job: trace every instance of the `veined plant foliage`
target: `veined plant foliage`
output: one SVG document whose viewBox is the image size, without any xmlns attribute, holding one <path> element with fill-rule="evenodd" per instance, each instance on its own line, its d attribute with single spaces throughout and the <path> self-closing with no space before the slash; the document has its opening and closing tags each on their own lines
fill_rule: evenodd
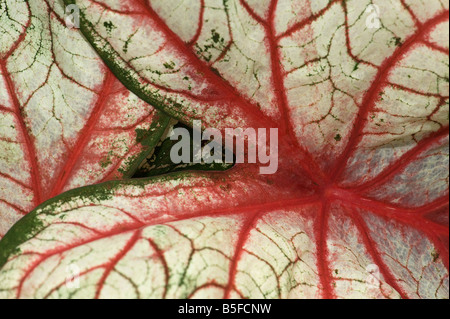
<svg viewBox="0 0 450 319">
<path fill-rule="evenodd" d="M 0 238 L 0 298 L 449 298 L 449 0 L 0 0 Z M 257 164 L 173 166 L 167 158 L 171 145 L 167 135 L 176 121 L 192 128 L 193 120 L 201 120 L 205 128 L 279 128 L 279 165 L 276 174 L 261 175 Z M 80 26 L 68 27 L 66 7 L 76 8 L 69 13 Z M 73 271 L 78 285 L 66 284 Z"/>
</svg>

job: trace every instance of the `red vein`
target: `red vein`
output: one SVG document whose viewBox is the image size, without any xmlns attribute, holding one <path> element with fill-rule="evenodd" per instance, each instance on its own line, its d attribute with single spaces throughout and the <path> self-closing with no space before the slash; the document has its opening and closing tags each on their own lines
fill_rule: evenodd
<svg viewBox="0 0 450 319">
<path fill-rule="evenodd" d="M 422 24 L 419 20 L 416 15 L 412 10 L 410 6 L 411 5 L 406 4 L 405 0 L 401 0 L 401 3 L 406 10 L 407 10 L 411 17 L 414 21 L 415 24 L 421 26 L 419 25 L 423 25 Z"/>
<path fill-rule="evenodd" d="M 80 137 L 77 142 L 73 149 L 60 174 L 57 179 L 55 186 L 50 194 L 50 198 L 55 196 L 59 194 L 63 189 L 66 184 L 79 157 L 81 153 L 85 148 L 91 137 L 91 134 L 101 115 L 103 108 L 110 93 L 110 90 L 115 79 L 113 75 L 108 71 L 105 77 L 104 84 L 97 102 L 88 121 L 83 129 L 80 133 Z"/>
<path fill-rule="evenodd" d="M 326 179 L 325 175 L 320 168 L 311 157 L 310 153 L 303 149 L 295 135 L 293 127 L 289 117 L 290 113 L 284 82 L 283 74 L 282 70 L 280 53 L 275 34 L 275 11 L 278 1 L 276 0 L 271 2 L 270 15 L 270 25 L 266 26 L 270 48 L 272 75 L 272 81 L 275 88 L 275 92 L 282 117 L 283 127 L 285 131 L 283 133 L 288 135 L 293 143 L 302 151 L 306 161 L 300 161 L 300 164 L 304 170 L 315 183 L 319 185 L 323 184 Z"/>
<path fill-rule="evenodd" d="M 163 253 L 160 249 L 154 242 L 153 240 L 149 239 L 147 239 L 148 242 L 152 248 L 153 248 L 157 255 L 160 260 L 164 270 L 165 276 L 165 286 L 163 296 L 162 298 L 164 299 L 166 298 L 167 290 L 169 282 L 170 275 L 169 268 L 167 262 Z"/>
<path fill-rule="evenodd" d="M 218 288 L 224 290 L 225 288 L 224 286 L 219 284 L 215 282 L 211 282 L 202 285 L 198 287 L 191 293 L 189 295 L 187 298 L 188 299 L 192 299 L 198 291 L 201 291 L 202 289 L 213 288 Z"/>
<path fill-rule="evenodd" d="M 30 186 L 7 174 L 0 172 L 0 177 L 2 177 L 11 181 L 23 187 L 23 188 L 32 190 L 32 188 Z"/>
<path fill-rule="evenodd" d="M 338 180 L 345 169 L 347 161 L 356 149 L 356 146 L 362 137 L 362 132 L 364 128 L 364 124 L 369 112 L 375 106 L 379 93 L 383 88 L 390 73 L 397 65 L 397 64 L 412 47 L 425 36 L 428 31 L 437 24 L 448 19 L 448 10 L 436 16 L 425 24 L 420 26 L 419 30 L 413 35 L 388 58 L 384 61 L 380 67 L 377 75 L 373 82 L 372 87 L 367 91 L 360 109 L 356 123 L 352 131 L 351 136 L 343 153 L 336 163 L 335 167 L 331 175 L 333 180 Z"/>
<path fill-rule="evenodd" d="M 17 296 L 20 296 L 22 287 L 26 279 L 36 267 L 49 257 L 53 256 L 80 246 L 86 245 L 95 241 L 130 232 L 139 232 L 145 228 L 161 224 L 173 223 L 179 221 L 185 221 L 189 219 L 212 216 L 216 217 L 233 215 L 237 215 L 241 212 L 246 212 L 249 214 L 254 214 L 251 216 L 256 216 L 263 210 L 269 211 L 283 206 L 279 203 L 274 205 L 255 205 L 246 207 L 242 207 L 230 209 L 216 210 L 205 209 L 204 211 L 189 215 L 187 214 L 174 217 L 164 220 L 157 220 L 152 223 L 148 222 L 144 224 L 141 221 L 137 220 L 137 222 L 118 225 L 121 227 L 116 227 L 111 230 L 100 235 L 94 236 L 88 239 L 56 249 L 49 251 L 44 254 L 40 253 L 34 253 L 39 255 L 41 258 L 28 267 L 19 284 L 17 292 Z M 286 207 L 288 207 L 316 203 L 317 198 L 312 198 L 308 199 L 303 199 L 290 202 L 286 200 Z M 24 252 L 23 255 L 33 254 L 33 252 Z M 64 211 L 66 214 L 68 211 Z"/>
<path fill-rule="evenodd" d="M 239 239 L 236 244 L 236 248 L 234 256 L 231 260 L 229 274 L 228 284 L 225 290 L 224 295 L 224 299 L 230 299 L 232 291 L 235 287 L 235 281 L 238 269 L 238 264 L 242 256 L 245 251 L 244 246 L 250 236 L 251 230 L 255 228 L 256 224 L 261 216 L 261 212 L 256 212 L 248 218 L 240 231 Z"/>
<path fill-rule="evenodd" d="M 323 291 L 323 299 L 330 299 L 335 298 L 334 289 L 332 288 L 331 281 L 332 276 L 329 265 L 328 261 L 327 236 L 328 222 L 330 211 L 329 213 L 330 204 L 324 199 L 325 203 L 321 203 L 320 211 L 315 226 L 315 231 L 317 238 L 317 265 L 319 273 L 320 281 Z"/>
<path fill-rule="evenodd" d="M 50 290 L 44 297 L 40 298 L 41 299 L 47 299 L 55 292 L 62 287 L 68 283 L 63 281 Z M 85 271 L 79 273 L 78 276 L 80 278 L 94 271 L 102 268 L 102 265 L 98 265 L 100 266 L 93 267 Z M 65 280 L 70 279 L 76 279 L 74 278 L 68 278 Z M 44 281 L 41 285 L 41 286 L 46 283 Z"/>
<path fill-rule="evenodd" d="M 421 92 L 417 90 L 398 84 L 390 82 L 386 82 L 386 85 L 390 86 L 392 88 L 417 95 L 425 96 L 428 97 L 432 97 L 440 99 L 444 98 L 448 98 L 448 96 L 443 96 L 442 94 L 436 93 L 429 93 Z"/>
<path fill-rule="evenodd" d="M 442 53 L 448 55 L 450 52 L 449 48 L 442 47 L 432 42 L 425 40 L 421 41 L 428 47 L 432 48 L 432 49 Z"/>
<path fill-rule="evenodd" d="M 383 276 L 385 281 L 400 294 L 403 299 L 408 299 L 407 295 L 403 289 L 399 285 L 393 274 L 389 270 L 389 268 L 382 259 L 380 253 L 376 247 L 375 248 L 376 244 L 370 236 L 367 231 L 367 226 L 362 219 L 359 213 L 358 213 L 353 210 L 349 215 L 353 220 L 362 237 L 362 238 L 367 250 L 377 266 L 379 267 L 380 271 Z"/>
<path fill-rule="evenodd" d="M 435 233 L 429 232 L 428 231 L 428 235 L 433 244 L 436 247 L 437 251 L 438 249 L 439 257 L 443 263 L 447 270 L 447 273 L 449 270 L 449 256 L 448 247 L 443 243 L 441 238 L 437 235 Z M 447 232 L 443 236 L 448 239 L 449 235 L 448 229 L 447 227 Z"/>
<path fill-rule="evenodd" d="M 95 299 L 98 299 L 103 288 L 106 280 L 109 275 L 114 269 L 115 267 L 120 261 L 133 247 L 140 238 L 141 234 L 140 230 L 135 232 L 131 238 L 130 238 L 126 244 L 115 257 L 111 260 L 97 285 L 96 296 L 95 294 Z"/>
<path fill-rule="evenodd" d="M 136 2 L 146 11 L 148 16 L 151 17 L 158 27 L 164 33 L 174 46 L 182 52 L 190 62 L 194 66 L 200 70 L 204 75 L 208 79 L 222 92 L 232 100 L 237 102 L 243 110 L 246 110 L 246 114 L 249 115 L 254 125 L 266 125 L 260 127 L 276 127 L 275 123 L 270 119 L 264 115 L 260 109 L 244 98 L 226 81 L 213 72 L 206 64 L 199 60 L 190 47 L 186 45 L 178 35 L 173 32 L 153 9 L 147 1 L 141 0 L 133 0 Z"/>
<path fill-rule="evenodd" d="M 13 208 L 19 212 L 23 215 L 24 215 L 29 212 L 24 210 L 16 205 L 9 202 L 3 199 L 0 199 L 0 203 L 1 202 Z"/>
<path fill-rule="evenodd" d="M 356 207 L 367 210 L 376 215 L 396 221 L 409 226 L 415 229 L 435 234 L 448 235 L 448 227 L 427 219 L 426 216 L 431 213 L 444 208 L 448 206 L 448 195 L 426 205 L 419 207 L 410 209 L 390 204 L 383 203 L 369 198 L 357 197 L 349 195 L 345 198 L 340 197 L 337 199 L 351 207 Z"/>
<path fill-rule="evenodd" d="M 199 20 L 199 24 L 196 33 L 189 43 L 191 46 L 195 44 L 198 40 L 201 34 L 203 27 L 203 23 L 205 4 L 205 0 L 200 0 L 200 5 Z"/>
<path fill-rule="evenodd" d="M 253 19 L 259 23 L 264 26 L 266 26 L 267 22 L 262 19 L 259 15 L 255 13 L 253 9 L 249 6 L 247 2 L 244 1 L 246 0 L 240 0 L 241 5 L 242 5 L 247 12 Z"/>
<path fill-rule="evenodd" d="M 370 181 L 354 188 L 352 188 L 354 192 L 365 192 L 370 188 L 374 188 L 379 186 L 387 182 L 393 177 L 398 174 L 408 166 L 413 160 L 418 159 L 421 155 L 427 151 L 436 144 L 442 141 L 443 138 L 448 137 L 449 133 L 448 126 L 444 128 L 433 134 L 429 137 L 419 142 L 416 147 L 415 147 L 406 153 L 397 160 L 374 178 Z"/>
<path fill-rule="evenodd" d="M 353 53 L 351 42 L 351 38 L 350 33 L 349 34 L 350 28 L 348 22 L 348 13 L 347 2 L 342 0 L 342 4 L 343 10 L 345 14 L 345 36 L 347 51 L 348 54 L 353 61 L 358 61 L 365 64 L 370 66 L 376 68 L 376 65 L 367 61 L 359 61 L 359 60 Z"/>
<path fill-rule="evenodd" d="M 0 55 L 0 62 L 2 59 L 3 58 L 5 62 L 9 56 L 10 57 L 12 54 L 24 40 L 27 35 L 27 32 L 26 32 L 31 25 L 31 14 L 30 5 L 27 3 L 26 2 L 28 13 L 28 18 L 27 23 L 24 27 L 23 25 L 23 31 L 19 36 L 17 40 L 12 46 L 8 52 L 2 57 Z"/>
<path fill-rule="evenodd" d="M 18 123 L 24 139 L 30 163 L 31 169 L 30 175 L 31 175 L 32 182 L 34 194 L 34 202 L 37 207 L 41 202 L 42 187 L 38 180 L 39 169 L 38 168 L 36 150 L 34 144 L 27 128 L 24 120 L 22 116 L 21 108 L 20 103 L 15 93 L 15 89 L 14 84 L 8 71 L 6 65 L 6 60 L 0 60 L 0 68 L 6 82 L 8 92 L 12 100 L 17 118 Z"/>
<path fill-rule="evenodd" d="M 430 203 L 417 207 L 407 208 L 398 204 L 394 204 L 378 201 L 378 200 L 358 195 L 351 191 L 347 191 L 342 189 L 337 189 L 327 194 L 330 199 L 341 201 L 351 206 L 369 209 L 376 209 L 382 211 L 385 216 L 392 216 L 407 215 L 410 217 L 413 215 L 425 215 L 448 206 L 449 201 L 447 196 L 443 196 Z"/>
</svg>

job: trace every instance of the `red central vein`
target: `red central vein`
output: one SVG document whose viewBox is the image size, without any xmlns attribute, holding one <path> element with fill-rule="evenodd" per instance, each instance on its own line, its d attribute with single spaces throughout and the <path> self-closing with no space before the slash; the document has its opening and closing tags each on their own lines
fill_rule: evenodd
<svg viewBox="0 0 450 319">
<path fill-rule="evenodd" d="M 30 173 L 33 187 L 34 195 L 34 202 L 36 206 L 41 203 L 42 187 L 39 181 L 38 174 L 39 176 L 39 170 L 37 160 L 36 150 L 32 139 L 30 135 L 25 122 L 23 118 L 20 103 L 16 95 L 15 87 L 8 70 L 6 66 L 6 60 L 0 60 L 0 64 L 1 72 L 6 80 L 7 88 L 9 94 L 13 103 L 17 120 L 26 145 L 26 150 L 28 154 L 31 169 Z"/>
<path fill-rule="evenodd" d="M 80 136 L 69 157 L 65 164 L 49 197 L 51 198 L 59 194 L 64 188 L 81 153 L 85 148 L 97 123 L 107 99 L 110 93 L 112 85 L 115 79 L 111 72 L 108 71 L 105 77 L 101 92 L 91 115 L 84 128 L 80 133 Z"/>
<path fill-rule="evenodd" d="M 185 44 L 178 35 L 173 32 L 145 0 L 135 0 L 148 14 L 175 46 L 185 54 L 189 61 L 205 74 L 208 79 L 234 101 L 239 101 L 238 105 L 246 112 L 253 126 L 275 128 L 280 127 L 273 120 L 268 117 L 257 107 L 249 102 L 227 82 L 212 71 L 209 66 L 201 62 L 188 45 Z M 266 23 L 265 25 L 269 40 L 271 49 L 271 62 L 273 70 L 273 82 L 279 105 L 282 109 L 283 123 L 286 124 L 290 123 L 288 118 L 289 114 L 283 82 L 282 72 L 280 64 L 280 58 L 274 26 L 275 11 L 277 0 L 271 2 L 270 15 L 269 20 L 271 21 L 270 26 Z M 313 181 L 317 184 L 323 184 L 322 180 L 325 180 L 325 176 L 308 152 L 303 149 L 299 144 L 293 133 L 292 127 L 289 125 L 289 129 L 283 128 L 287 131 L 293 142 L 301 151 L 304 159 L 298 163 Z"/>
<path fill-rule="evenodd" d="M 358 143 L 362 138 L 362 134 L 365 122 L 369 113 L 374 107 L 376 104 L 378 96 L 383 89 L 390 73 L 397 65 L 397 64 L 404 56 L 416 43 L 420 42 L 429 31 L 438 24 L 447 20 L 448 20 L 448 11 L 445 11 L 423 24 L 418 26 L 418 31 L 404 42 L 405 43 L 394 52 L 391 57 L 385 60 L 380 67 L 377 75 L 373 82 L 373 84 L 366 94 L 361 105 L 356 123 L 352 131 L 351 136 L 344 151 L 336 163 L 331 175 L 333 180 L 338 180 L 346 169 L 346 162 L 355 151 Z"/>
<path fill-rule="evenodd" d="M 289 105 L 284 85 L 284 81 L 281 63 L 281 58 L 275 32 L 276 5 L 277 7 L 278 0 L 273 0 L 271 3 L 271 7 L 269 10 L 270 14 L 269 19 L 270 23 L 265 26 L 268 36 L 270 49 L 273 85 L 275 88 L 275 93 L 277 97 L 278 104 L 282 118 L 284 135 L 288 135 L 290 139 L 303 154 L 305 158 L 299 162 L 302 167 L 308 174 L 313 181 L 318 185 L 323 185 L 327 178 L 319 166 L 315 162 L 310 155 L 299 143 L 295 135 L 293 126 L 290 119 L 290 114 Z"/>
</svg>

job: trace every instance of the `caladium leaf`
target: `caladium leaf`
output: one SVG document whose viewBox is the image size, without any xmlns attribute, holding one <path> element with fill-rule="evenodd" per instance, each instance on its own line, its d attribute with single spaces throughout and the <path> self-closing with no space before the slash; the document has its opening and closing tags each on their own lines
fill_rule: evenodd
<svg viewBox="0 0 450 319">
<path fill-rule="evenodd" d="M 180 173 L 157 178 L 108 183 L 75 190 L 52 199 L 17 223 L 0 243 L 0 297 L 171 298 L 262 298 L 366 297 L 377 298 L 449 298 L 448 261 L 448 100 L 449 80 L 448 1 L 382 0 L 375 1 L 237 0 L 216 1 L 108 0 L 67 0 L 66 4 L 76 3 L 81 11 L 81 30 L 116 76 L 139 97 L 186 123 L 200 118 L 206 127 L 278 127 L 280 131 L 279 168 L 275 175 L 259 175 L 258 166 L 239 164 L 229 171 L 218 173 Z M 75 269 L 77 286 L 66 284 Z M 186 11 L 193 19 L 185 19 Z"/>
<path fill-rule="evenodd" d="M 0 237 L 2 237 L 13 223 L 44 201 L 66 190 L 107 180 L 131 176 L 142 161 L 159 141 L 167 127 L 169 118 L 156 110 L 125 88 L 111 73 L 77 29 L 67 28 L 64 19 L 64 7 L 60 1 L 18 1 L 0 1 Z"/>
</svg>

